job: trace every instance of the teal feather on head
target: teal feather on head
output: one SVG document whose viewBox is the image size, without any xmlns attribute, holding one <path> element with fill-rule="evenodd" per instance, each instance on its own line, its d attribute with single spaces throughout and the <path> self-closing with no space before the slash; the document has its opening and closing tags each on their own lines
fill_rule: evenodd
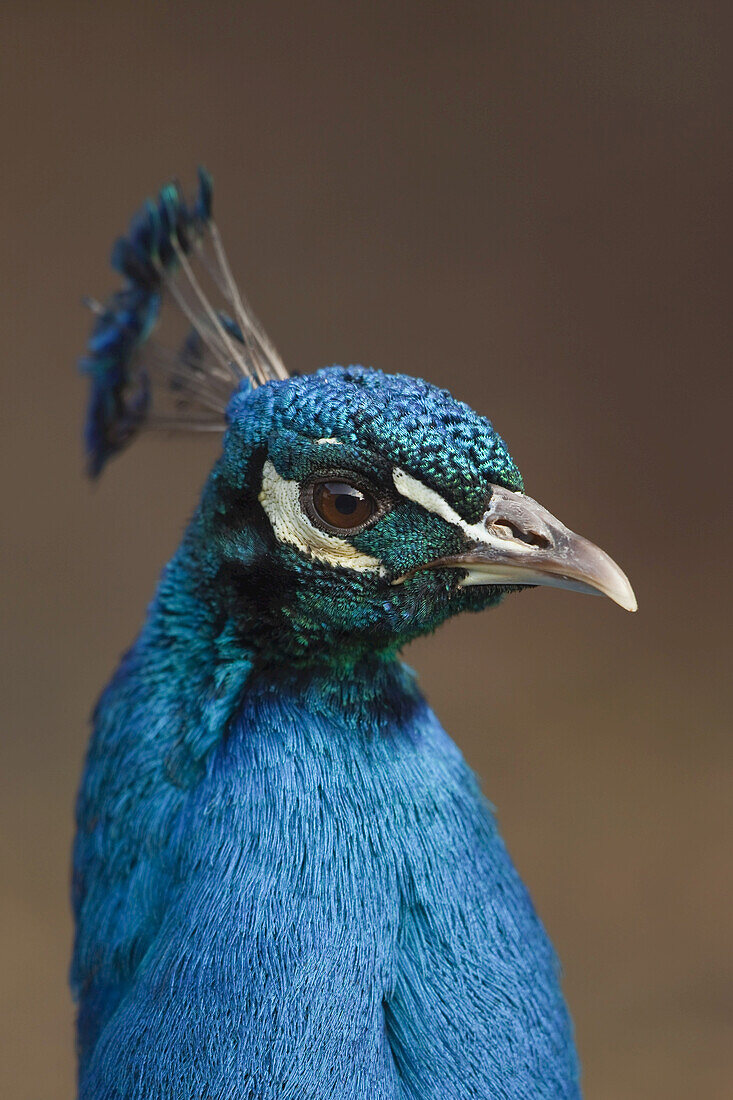
<svg viewBox="0 0 733 1100">
<path fill-rule="evenodd" d="M 263 643 L 307 661 L 320 660 L 326 647 L 343 658 L 363 649 L 397 648 L 416 635 L 434 629 L 445 617 L 462 609 L 477 609 L 497 601 L 504 591 L 486 587 L 460 589 L 456 570 L 421 572 L 396 585 L 399 578 L 435 560 L 460 552 L 467 540 L 455 526 L 396 491 L 394 469 L 403 470 L 439 494 L 469 520 L 478 520 L 485 510 L 488 488 L 493 483 L 517 489 L 522 481 L 504 443 L 490 423 L 446 392 L 417 379 L 358 367 L 334 367 L 234 395 L 228 407 L 228 431 L 205 511 L 213 530 L 230 530 L 229 509 L 234 508 L 236 537 L 233 551 L 223 551 L 231 569 L 261 569 L 265 557 L 269 573 L 278 572 L 280 630 L 269 630 Z M 363 480 L 364 489 L 382 505 L 377 520 L 340 538 L 349 548 L 309 548 L 310 524 L 300 540 L 289 537 L 284 523 L 282 540 L 268 538 L 252 560 L 250 547 L 240 555 L 241 494 L 253 499 L 259 493 L 265 456 L 279 480 L 300 485 L 334 473 L 348 480 Z M 260 507 L 253 507 L 252 521 L 271 528 Z M 248 603 L 246 611 L 261 619 L 265 609 Z"/>
</svg>

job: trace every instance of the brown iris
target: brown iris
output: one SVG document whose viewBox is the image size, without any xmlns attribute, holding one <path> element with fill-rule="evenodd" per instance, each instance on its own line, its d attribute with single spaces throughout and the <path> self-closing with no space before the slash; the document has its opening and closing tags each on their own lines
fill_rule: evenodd
<svg viewBox="0 0 733 1100">
<path fill-rule="evenodd" d="M 339 530 L 350 531 L 360 527 L 367 523 L 375 513 L 377 505 L 371 496 L 354 485 L 341 480 L 323 480 L 313 485 L 312 498 L 313 508 L 317 516 L 328 526 Z"/>
</svg>

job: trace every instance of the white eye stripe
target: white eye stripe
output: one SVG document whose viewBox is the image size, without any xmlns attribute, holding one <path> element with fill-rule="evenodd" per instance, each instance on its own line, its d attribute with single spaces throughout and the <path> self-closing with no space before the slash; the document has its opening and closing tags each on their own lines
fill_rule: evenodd
<svg viewBox="0 0 733 1100">
<path fill-rule="evenodd" d="M 343 443 L 339 440 L 335 438 L 331 437 L 323 437 L 325 438 L 320 438 L 314 441 L 318 445 L 326 445 L 343 446 Z"/>
<path fill-rule="evenodd" d="M 393 469 L 393 481 L 398 492 L 403 496 L 427 511 L 439 516 L 451 524 L 465 530 L 468 526 L 456 511 L 436 492 L 398 467 Z"/>
<path fill-rule="evenodd" d="M 402 496 L 460 529 L 469 539 L 500 548 L 505 548 L 506 542 L 490 532 L 483 522 L 469 524 L 436 492 L 399 468 L 394 467 L 393 478 L 396 489 Z"/>
<path fill-rule="evenodd" d="M 385 572 L 379 559 L 360 552 L 348 541 L 329 534 L 315 527 L 304 513 L 300 503 L 300 486 L 298 481 L 283 479 L 270 461 L 266 460 L 263 467 L 262 484 L 259 500 L 265 511 L 278 541 L 292 545 L 320 561 L 362 572 Z"/>
</svg>

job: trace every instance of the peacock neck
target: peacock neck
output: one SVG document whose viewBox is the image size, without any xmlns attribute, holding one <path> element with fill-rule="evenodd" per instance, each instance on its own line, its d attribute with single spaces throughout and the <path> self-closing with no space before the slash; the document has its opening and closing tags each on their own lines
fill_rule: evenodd
<svg viewBox="0 0 733 1100">
<path fill-rule="evenodd" d="M 395 646 L 374 650 L 353 644 L 316 647 L 303 653 L 283 645 L 281 633 L 272 644 L 266 634 L 268 619 L 261 623 L 255 613 L 247 610 L 240 592 L 232 584 L 222 584 L 222 574 L 202 536 L 197 518 L 178 551 L 164 571 L 144 627 L 130 657 L 136 678 L 146 684 L 145 694 L 167 710 L 186 717 L 171 764 L 172 775 L 185 785 L 196 776 L 210 747 L 222 739 L 246 692 L 288 696 L 304 714 L 316 714 L 369 735 L 403 725 L 423 702 L 413 673 L 400 661 Z"/>
</svg>

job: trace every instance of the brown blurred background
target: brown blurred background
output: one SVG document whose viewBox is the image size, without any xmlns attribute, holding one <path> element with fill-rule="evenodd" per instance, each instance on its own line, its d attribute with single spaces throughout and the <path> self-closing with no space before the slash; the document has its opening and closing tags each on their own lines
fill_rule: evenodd
<svg viewBox="0 0 733 1100">
<path fill-rule="evenodd" d="M 217 449 L 216 440 L 144 438 L 92 488 L 82 477 L 80 428 L 86 388 L 74 369 L 90 323 L 79 298 L 112 289 L 107 249 L 141 199 L 174 173 L 192 181 L 199 160 L 215 173 L 217 214 L 234 266 L 286 362 L 299 370 L 352 361 L 423 375 L 490 415 L 509 442 L 532 495 L 617 557 L 635 584 L 641 610 L 633 617 L 607 602 L 549 590 L 514 597 L 496 612 L 453 622 L 408 652 L 439 715 L 482 777 L 507 841 L 562 957 L 589 1099 L 718 1098 L 733 1096 L 733 1007 L 730 632 L 730 167 L 730 5 L 699 2 L 411 3 L 18 3 L 5 0 L 1 12 L 2 193 L 3 702 L 0 1092 L 14 1100 L 60 1100 L 73 1096 L 72 1010 L 65 983 L 71 933 L 66 879 L 73 803 L 93 700 L 138 627 L 160 569 L 178 540 Z"/>
</svg>

